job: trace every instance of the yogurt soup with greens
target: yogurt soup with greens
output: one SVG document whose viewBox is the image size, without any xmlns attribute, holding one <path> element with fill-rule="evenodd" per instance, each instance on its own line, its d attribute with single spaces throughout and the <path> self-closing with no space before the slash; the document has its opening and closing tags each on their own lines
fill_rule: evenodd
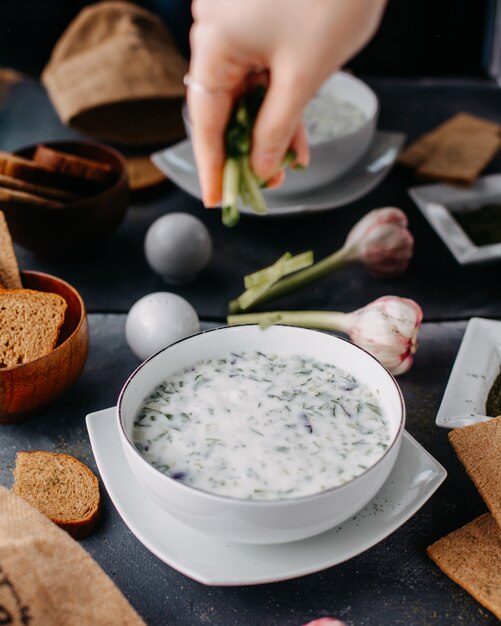
<svg viewBox="0 0 501 626">
<path fill-rule="evenodd" d="M 172 478 L 207 492 L 247 499 L 276 499 L 308 495 L 342 485 L 365 471 L 383 455 L 390 442 L 390 430 L 377 398 L 371 388 L 336 366 L 302 356 L 283 357 L 259 352 L 230 353 L 226 358 L 202 360 L 174 374 L 159 385 L 145 400 L 134 421 L 133 440 L 140 453 L 156 468 Z"/>
</svg>

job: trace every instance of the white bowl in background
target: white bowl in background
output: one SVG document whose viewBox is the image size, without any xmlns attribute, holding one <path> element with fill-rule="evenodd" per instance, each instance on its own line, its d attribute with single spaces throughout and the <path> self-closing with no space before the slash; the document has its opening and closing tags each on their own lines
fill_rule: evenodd
<svg viewBox="0 0 501 626">
<path fill-rule="evenodd" d="M 321 331 L 278 325 L 264 331 L 255 325 L 214 328 L 184 339 L 165 348 L 139 366 L 123 387 L 117 405 L 118 430 L 129 466 L 148 494 L 168 512 L 191 527 L 229 541 L 260 544 L 289 542 L 313 536 L 342 523 L 362 508 L 381 488 L 393 467 L 399 451 L 405 420 L 405 408 L 401 392 L 394 378 L 374 357 L 348 341 Z M 150 464 L 139 452 L 132 441 L 134 419 L 143 401 L 162 380 L 201 359 L 217 358 L 236 351 L 270 351 L 285 357 L 300 354 L 339 366 L 370 386 L 378 395 L 381 406 L 388 420 L 390 432 L 390 444 L 382 457 L 362 474 L 345 484 L 308 496 L 270 500 L 257 500 L 233 498 L 203 491 L 168 477 Z"/>
<path fill-rule="evenodd" d="M 379 110 L 378 98 L 371 88 L 363 81 L 345 72 L 335 72 L 321 86 L 318 91 L 333 95 L 334 98 L 351 104 L 360 110 L 364 117 L 364 121 L 347 133 L 320 143 L 310 144 L 310 164 L 306 169 L 299 171 L 288 171 L 284 184 L 279 188 L 268 191 L 276 195 L 296 194 L 320 187 L 340 177 L 357 163 L 368 149 L 375 135 Z M 191 139 L 191 125 L 187 108 L 185 103 L 182 109 L 183 119 L 187 136 Z"/>
<path fill-rule="evenodd" d="M 339 178 L 356 164 L 365 153 L 373 140 L 375 134 L 379 109 L 378 98 L 369 86 L 358 78 L 344 72 L 337 72 L 329 77 L 318 90 L 357 107 L 363 115 L 364 121 L 347 133 L 319 143 L 310 143 L 310 164 L 305 170 L 297 171 L 288 171 L 284 184 L 279 188 L 272 190 L 276 194 L 296 194 L 319 187 Z"/>
</svg>

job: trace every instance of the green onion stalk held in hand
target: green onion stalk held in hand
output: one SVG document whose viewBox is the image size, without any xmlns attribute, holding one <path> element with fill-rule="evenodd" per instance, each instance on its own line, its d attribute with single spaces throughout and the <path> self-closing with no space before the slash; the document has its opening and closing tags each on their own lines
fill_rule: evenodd
<svg viewBox="0 0 501 626">
<path fill-rule="evenodd" d="M 258 178 L 251 168 L 250 163 L 250 155 L 252 144 L 252 133 L 259 109 L 264 99 L 266 91 L 264 86 L 259 85 L 241 95 L 233 109 L 225 133 L 225 139 L 226 159 L 223 172 L 222 223 L 229 227 L 235 226 L 240 217 L 239 208 L 240 199 L 245 204 L 252 208 L 257 214 L 267 214 L 267 207 L 261 191 L 266 182 Z M 283 166 L 293 165 L 296 157 L 294 150 L 289 150 L 285 156 Z M 294 165 L 294 169 L 300 169 L 299 165 Z"/>
<path fill-rule="evenodd" d="M 229 304 L 229 313 L 236 313 L 248 310 L 255 305 L 273 300 L 298 290 L 352 263 L 361 263 L 374 275 L 380 277 L 392 277 L 397 276 L 406 270 L 413 253 L 413 238 L 408 228 L 407 216 L 399 208 L 387 207 L 370 211 L 351 229 L 342 248 L 316 263 L 308 266 L 290 275 L 282 275 L 274 282 L 269 281 L 266 289 L 262 288 L 257 297 L 250 298 L 246 292 Z"/>
<path fill-rule="evenodd" d="M 413 363 L 413 357 L 417 349 L 417 336 L 423 316 L 420 306 L 412 300 L 395 296 L 385 296 L 374 301 L 362 308 L 350 313 L 322 311 L 281 311 L 266 313 L 252 313 L 228 316 L 229 325 L 250 324 L 260 324 L 263 329 L 276 323 L 341 332 L 347 334 L 353 343 L 365 349 L 381 362 L 393 375 L 406 373 Z"/>
</svg>

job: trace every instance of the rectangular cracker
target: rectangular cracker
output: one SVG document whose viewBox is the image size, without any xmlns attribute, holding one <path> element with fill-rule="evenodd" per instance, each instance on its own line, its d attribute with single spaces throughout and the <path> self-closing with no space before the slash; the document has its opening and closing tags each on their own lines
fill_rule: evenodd
<svg viewBox="0 0 501 626">
<path fill-rule="evenodd" d="M 501 136 L 484 131 L 472 133 L 460 133 L 443 136 L 433 153 L 417 168 L 416 173 L 419 177 L 428 179 L 445 181 L 454 184 L 471 185 L 492 159 L 501 147 Z"/>
<path fill-rule="evenodd" d="M 427 548 L 427 554 L 445 574 L 460 586 L 497 617 L 501 620 L 501 531 L 490 514 L 486 513 L 459 529 L 442 538 Z"/>
<path fill-rule="evenodd" d="M 19 270 L 8 226 L 3 212 L 0 210 L 0 287 L 7 289 L 20 289 L 22 286 Z"/>
<path fill-rule="evenodd" d="M 450 118 L 430 132 L 422 136 L 408 146 L 397 159 L 399 163 L 408 167 L 416 169 L 423 165 L 430 158 L 440 145 L 441 141 L 449 136 L 468 135 L 470 138 L 477 133 L 485 133 L 496 136 L 501 134 L 501 125 L 468 113 L 463 112 L 457 114 Z"/>
<path fill-rule="evenodd" d="M 501 530 L 501 415 L 488 421 L 459 428 L 449 432 L 448 438 L 465 469 L 487 505 Z"/>
</svg>

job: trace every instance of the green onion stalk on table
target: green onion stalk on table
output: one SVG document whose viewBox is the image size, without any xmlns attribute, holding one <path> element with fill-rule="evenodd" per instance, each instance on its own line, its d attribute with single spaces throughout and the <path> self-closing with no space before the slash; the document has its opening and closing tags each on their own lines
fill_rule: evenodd
<svg viewBox="0 0 501 626">
<path fill-rule="evenodd" d="M 341 332 L 349 336 L 352 342 L 361 347 L 378 359 L 392 374 L 399 375 L 408 371 L 412 365 L 417 346 L 417 337 L 423 316 L 420 306 L 412 300 L 395 296 L 384 296 L 355 311 L 349 313 L 326 311 L 281 311 L 235 315 L 227 316 L 228 325 L 259 324 L 263 330 L 274 324 L 290 325 Z"/>
<path fill-rule="evenodd" d="M 373 274 L 382 277 L 400 275 L 407 267 L 413 251 L 413 239 L 407 227 L 407 218 L 401 210 L 394 208 L 384 208 L 369 212 L 351 229 L 342 248 L 315 264 L 312 251 L 293 256 L 287 252 L 273 264 L 246 276 L 244 280 L 245 291 L 236 299 L 230 303 L 230 313 L 245 311 L 239 315 L 228 315 L 229 325 L 256 323 L 264 329 L 276 323 L 337 331 L 347 334 L 352 341 L 372 354 L 394 374 L 402 374 L 411 367 L 417 346 L 417 336 L 423 314 L 418 304 L 412 300 L 395 296 L 382 297 L 356 311 L 349 313 L 326 311 L 279 311 L 260 313 L 245 313 L 254 306 L 302 288 L 350 263 L 359 262 Z"/>
<path fill-rule="evenodd" d="M 401 210 L 393 207 L 387 207 L 370 211 L 351 229 L 343 246 L 317 263 L 313 263 L 313 252 L 309 251 L 293 257 L 288 253 L 279 258 L 274 264 L 245 278 L 244 285 L 246 289 L 240 296 L 229 303 L 230 314 L 240 313 L 308 286 L 314 282 L 333 273 L 350 264 L 360 263 L 377 277 L 393 277 L 399 275 L 405 271 L 412 256 L 414 241 L 408 227 L 407 217 Z"/>
</svg>

